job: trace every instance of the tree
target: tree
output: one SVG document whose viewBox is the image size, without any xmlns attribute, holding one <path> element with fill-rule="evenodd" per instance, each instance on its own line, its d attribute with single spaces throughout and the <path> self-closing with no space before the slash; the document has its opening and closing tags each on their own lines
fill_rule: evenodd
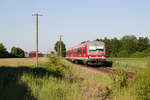
<svg viewBox="0 0 150 100">
<path fill-rule="evenodd" d="M 62 42 L 64 41 L 59 42 L 61 41 L 57 41 L 55 44 L 54 48 L 57 53 L 57 55 L 60 55 L 60 42 L 61 44 L 61 54 L 64 58 L 66 54 L 66 48 L 64 43 Z"/>
<path fill-rule="evenodd" d="M 24 51 L 20 48 L 12 47 L 11 49 L 11 53 L 14 57 L 18 57 L 22 58 L 26 56 L 25 55 Z"/>
<path fill-rule="evenodd" d="M 120 41 L 116 38 L 112 38 L 114 39 L 111 39 L 111 57 L 117 57 L 118 54 L 120 50 L 121 45 Z"/>
<path fill-rule="evenodd" d="M 121 49 L 121 50 L 125 50 L 128 54 L 129 55 L 130 55 L 136 52 L 137 48 L 137 38 L 133 35 L 127 35 L 123 37 L 120 41 L 121 41 L 121 46 L 122 44 Z"/>
<path fill-rule="evenodd" d="M 150 40 L 146 37 L 147 38 L 141 37 L 139 37 L 137 45 L 137 49 L 140 53 L 141 52 L 146 49 L 150 46 L 149 41 Z"/>
<path fill-rule="evenodd" d="M 117 56 L 120 57 L 129 57 L 129 53 L 125 50 L 121 50 L 118 54 Z"/>
<path fill-rule="evenodd" d="M 9 53 L 8 52 L 2 43 L 0 43 L 0 58 L 5 58 L 9 57 Z"/>
</svg>

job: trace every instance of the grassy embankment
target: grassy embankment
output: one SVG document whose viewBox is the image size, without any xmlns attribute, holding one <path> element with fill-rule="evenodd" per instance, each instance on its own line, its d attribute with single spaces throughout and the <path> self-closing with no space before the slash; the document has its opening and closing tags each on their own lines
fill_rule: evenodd
<svg viewBox="0 0 150 100">
<path fill-rule="evenodd" d="M 112 73 L 111 77 L 112 81 L 111 88 L 109 88 L 108 97 L 109 98 L 111 98 L 113 100 L 150 100 L 150 76 L 149 78 L 150 72 L 150 58 L 128 58 L 124 59 L 112 59 L 114 64 L 113 65 L 114 68 L 118 69 L 117 75 L 113 75 Z M 132 80 L 130 79 L 128 79 L 126 71 L 132 71 L 136 72 L 136 74 Z"/>
<path fill-rule="evenodd" d="M 33 60 L 32 58 L 18 59 L 0 59 L 0 100 L 61 100 L 81 100 L 79 99 L 86 100 L 88 99 L 93 100 L 98 99 L 103 97 L 105 97 L 101 95 L 103 88 L 110 86 L 110 78 L 107 76 L 102 76 L 98 74 L 94 73 L 89 73 L 74 67 L 67 61 L 62 58 L 60 58 L 56 56 L 51 56 L 48 58 L 40 58 L 42 59 L 40 60 L 45 62 L 38 65 L 40 66 L 36 67 L 35 68 L 32 62 Z"/>
</svg>

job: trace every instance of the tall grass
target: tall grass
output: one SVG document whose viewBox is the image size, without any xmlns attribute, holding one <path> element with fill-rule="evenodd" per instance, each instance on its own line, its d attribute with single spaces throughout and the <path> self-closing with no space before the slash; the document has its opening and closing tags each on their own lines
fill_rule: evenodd
<svg viewBox="0 0 150 100">
<path fill-rule="evenodd" d="M 0 100 L 73 100 L 80 99 L 81 96 L 79 88 L 77 83 L 78 79 L 73 73 L 74 70 L 71 64 L 67 62 L 62 58 L 58 57 L 54 55 L 51 55 L 48 60 L 47 63 L 40 64 L 38 67 L 30 66 L 31 67 L 23 66 L 12 67 L 6 66 L 0 67 Z"/>
<path fill-rule="evenodd" d="M 29 88 L 31 92 L 31 95 L 34 97 L 38 97 L 35 99 L 40 100 L 73 100 L 80 99 L 80 91 L 78 87 L 77 89 L 77 84 L 75 83 L 71 83 L 65 80 L 58 79 L 54 77 L 48 77 L 46 76 L 42 78 L 35 78 L 32 76 L 31 76 L 24 74 L 21 78 L 22 82 L 27 83 L 27 85 Z"/>
<path fill-rule="evenodd" d="M 145 69 L 144 71 L 138 72 L 132 80 L 129 80 L 127 77 L 127 72 L 122 69 L 123 70 L 118 70 L 117 76 L 113 76 L 112 79 L 113 80 L 112 84 L 112 88 L 110 89 L 111 93 L 110 93 L 109 97 L 113 99 L 111 100 L 150 100 L 150 76 L 149 78 L 150 72 L 150 68 Z"/>
<path fill-rule="evenodd" d="M 78 80 L 74 77 L 72 70 L 73 72 L 73 69 L 71 65 L 62 58 L 59 57 L 54 55 L 52 55 L 49 57 L 49 61 L 42 67 L 45 68 L 52 72 L 52 74 L 48 75 L 48 74 L 41 78 L 37 77 L 33 77 L 33 76 L 27 74 L 23 74 L 22 78 L 21 76 L 21 81 L 24 83 L 26 83 L 30 90 L 33 97 L 38 97 L 35 99 L 40 100 L 73 100 L 80 99 L 80 91 L 78 87 L 78 84 L 74 81 Z"/>
</svg>

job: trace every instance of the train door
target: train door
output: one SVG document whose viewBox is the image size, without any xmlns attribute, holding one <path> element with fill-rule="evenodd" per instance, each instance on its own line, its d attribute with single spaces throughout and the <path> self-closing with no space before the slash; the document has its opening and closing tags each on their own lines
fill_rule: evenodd
<svg viewBox="0 0 150 100">
<path fill-rule="evenodd" d="M 84 45 L 83 50 L 83 57 L 86 57 L 86 47 Z"/>
<path fill-rule="evenodd" d="M 83 54 L 83 47 L 81 47 L 81 57 L 85 56 Z"/>
</svg>

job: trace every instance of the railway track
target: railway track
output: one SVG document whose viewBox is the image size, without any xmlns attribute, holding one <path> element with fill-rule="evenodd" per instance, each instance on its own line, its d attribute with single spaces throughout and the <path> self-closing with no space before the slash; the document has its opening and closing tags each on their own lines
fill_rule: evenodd
<svg viewBox="0 0 150 100">
<path fill-rule="evenodd" d="M 94 70 L 102 72 L 108 74 L 111 72 L 114 72 L 112 73 L 117 74 L 117 69 L 111 67 L 107 67 L 97 66 L 96 67 L 92 66 L 88 66 L 81 64 L 73 63 L 74 65 L 78 65 L 79 66 L 88 68 Z M 135 74 L 135 72 L 129 72 L 131 71 L 127 72 L 128 74 L 128 78 L 131 79 L 132 79 Z"/>
</svg>

